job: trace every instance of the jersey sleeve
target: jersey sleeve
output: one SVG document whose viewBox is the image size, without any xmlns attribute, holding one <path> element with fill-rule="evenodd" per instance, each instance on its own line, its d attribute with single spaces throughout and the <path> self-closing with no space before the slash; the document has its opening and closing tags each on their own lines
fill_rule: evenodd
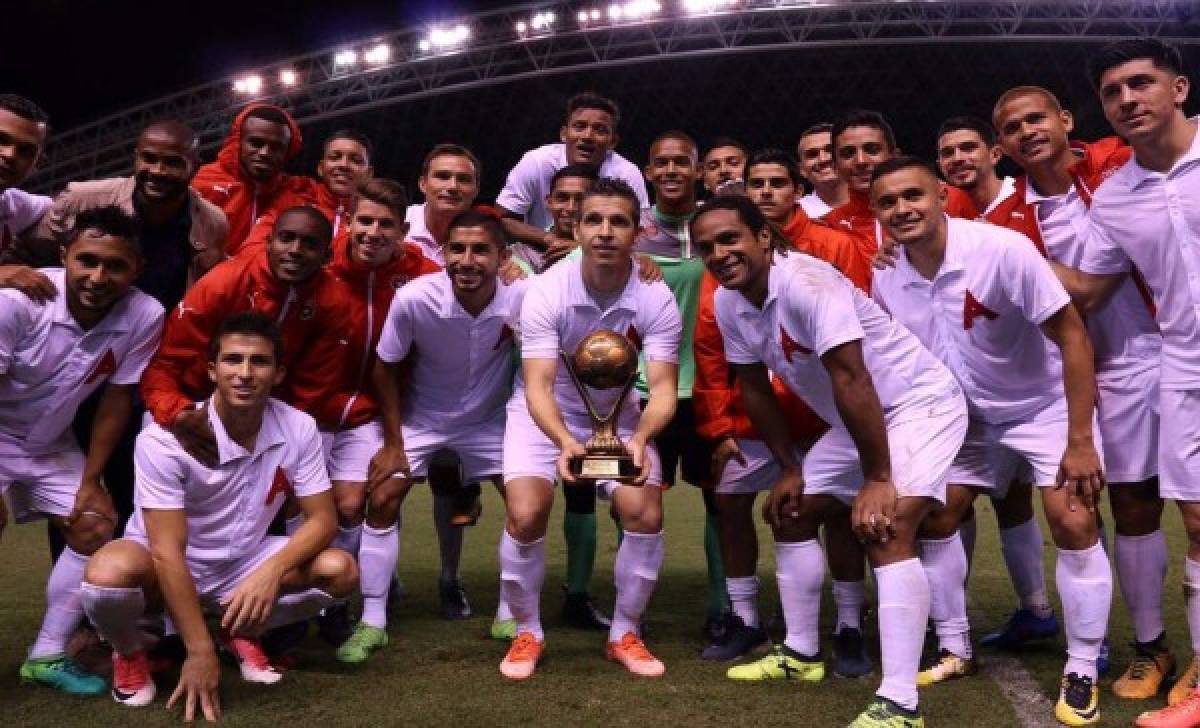
<svg viewBox="0 0 1200 728">
<path fill-rule="evenodd" d="M 184 374 L 197 361 L 206 361 L 208 340 L 218 325 L 220 314 L 226 307 L 219 304 L 218 292 L 213 289 L 219 286 L 211 273 L 186 293 L 183 300 L 166 318 L 160 346 L 146 367 L 142 377 L 141 393 L 147 408 L 160 425 L 169 426 L 178 414 L 193 405 L 193 399 L 182 390 L 180 383 Z"/>
<path fill-rule="evenodd" d="M 182 461 L 172 446 L 164 444 L 159 436 L 160 429 L 152 428 L 143 431 L 137 438 L 134 456 L 135 486 L 135 504 L 141 508 L 168 510 L 181 510 L 185 508 L 184 473 Z"/>
<path fill-rule="evenodd" d="M 726 360 L 729 364 L 754 364 L 762 361 L 761 353 L 755 353 L 741 335 L 737 323 L 734 296 L 739 295 L 730 291 L 723 290 L 717 292 L 714 298 L 715 317 L 723 342 Z"/>
<path fill-rule="evenodd" d="M 556 311 L 546 286 L 535 286 L 528 291 L 522 302 L 520 320 L 520 343 L 522 359 L 558 359 L 561 341 L 558 329 L 560 312 Z"/>
<path fill-rule="evenodd" d="M 109 380 L 112 384 L 125 385 L 137 384 L 141 379 L 144 371 L 160 345 L 163 326 L 164 312 L 161 306 L 147 298 L 145 308 L 146 314 L 140 318 L 138 330 L 130 342 L 130 347 L 122 359 L 116 371 Z"/>
<path fill-rule="evenodd" d="M 725 356 L 721 333 L 716 320 L 714 296 L 716 287 L 716 280 L 707 271 L 702 280 L 700 296 L 697 309 L 697 318 L 693 335 L 693 352 L 695 360 L 695 374 L 693 386 L 693 403 L 697 425 L 697 433 L 706 438 L 715 440 L 735 434 L 732 410 L 734 398 L 733 381 Z"/>
<path fill-rule="evenodd" d="M 29 329 L 33 318 L 29 299 L 16 291 L 0 291 L 0 375 L 5 375 L 11 370 L 18 344 Z"/>
<path fill-rule="evenodd" d="M 407 296 L 401 294 L 407 289 L 403 288 L 393 298 L 376 349 L 378 357 L 386 362 L 393 363 L 401 361 L 407 357 L 412 346 L 414 330 L 411 306 Z"/>
<path fill-rule="evenodd" d="M 1010 302 L 1019 309 L 1024 317 L 1033 323 L 1040 325 L 1070 303 L 1070 297 L 1048 263 L 1032 245 L 1016 244 L 1005 247 L 1005 256 L 1009 263 L 1007 274 L 1012 284 L 1006 288 Z"/>
<path fill-rule="evenodd" d="M 1089 217 L 1089 223 L 1079 267 L 1083 272 L 1096 275 L 1124 273 L 1130 271 L 1132 267 L 1131 260 L 1123 249 L 1114 242 L 1100 221 L 1101 212 L 1094 206 Z"/>
<path fill-rule="evenodd" d="M 659 302 L 652 312 L 646 312 L 645 329 L 643 336 L 643 353 L 647 361 L 674 363 L 678 363 L 680 344 L 682 333 L 682 323 L 678 306 L 664 283 L 660 282 L 649 286 L 649 290 L 658 294 Z"/>
<path fill-rule="evenodd" d="M 819 290 L 810 290 L 794 285 L 786 287 L 782 306 L 780 322 L 783 328 L 799 338 L 811 341 L 813 351 L 819 358 L 836 347 L 851 341 L 862 340 L 865 335 L 858 317 L 853 288 L 844 281 L 828 275 Z"/>
<path fill-rule="evenodd" d="M 302 430 L 294 435 L 298 441 L 299 456 L 292 471 L 292 483 L 296 497 L 306 497 L 329 490 L 331 485 L 324 459 L 320 435 L 315 422 L 310 418 L 306 418 L 306 423 Z"/>
<path fill-rule="evenodd" d="M 537 188 L 535 182 L 538 171 L 537 164 L 532 152 L 526 152 L 515 166 L 510 170 L 503 188 L 496 199 L 496 205 L 511 213 L 523 216 L 527 214 L 536 203 Z"/>
</svg>

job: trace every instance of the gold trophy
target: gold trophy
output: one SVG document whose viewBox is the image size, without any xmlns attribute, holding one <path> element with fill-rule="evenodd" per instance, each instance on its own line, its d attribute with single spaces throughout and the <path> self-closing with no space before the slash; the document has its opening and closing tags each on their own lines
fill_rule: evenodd
<svg viewBox="0 0 1200 728">
<path fill-rule="evenodd" d="M 625 483 L 633 483 L 639 472 L 625 446 L 617 435 L 616 420 L 621 407 L 636 379 L 638 368 L 638 352 L 627 337 L 611 330 L 598 330 L 587 335 L 580 342 L 573 356 L 561 350 L 560 355 L 587 409 L 593 424 L 593 433 L 584 446 L 587 452 L 584 456 L 573 458 L 570 464 L 571 471 L 581 480 L 609 480 Z M 600 390 L 607 390 L 620 387 L 620 394 L 606 416 L 601 416 L 597 411 L 587 391 L 588 387 Z"/>
</svg>

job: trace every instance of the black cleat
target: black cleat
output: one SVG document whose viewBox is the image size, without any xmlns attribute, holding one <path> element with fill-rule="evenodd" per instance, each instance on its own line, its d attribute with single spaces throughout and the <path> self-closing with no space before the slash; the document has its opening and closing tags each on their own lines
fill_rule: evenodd
<svg viewBox="0 0 1200 728">
<path fill-rule="evenodd" d="M 760 627 L 748 627 L 737 615 L 732 615 L 723 642 L 711 644 L 702 651 L 701 655 L 702 659 L 714 661 L 728 661 L 740 659 L 755 649 L 767 643 L 767 632 Z"/>
<path fill-rule="evenodd" d="M 596 608 L 592 602 L 587 592 L 574 594 L 567 592 L 565 598 L 562 613 L 563 621 L 569 626 L 580 629 L 607 631 L 611 625 L 611 620 Z"/>
<path fill-rule="evenodd" d="M 873 665 L 866 653 L 862 632 L 856 628 L 845 627 L 834 635 L 832 650 L 831 671 L 836 676 L 846 678 L 858 678 L 872 673 Z"/>
<path fill-rule="evenodd" d="M 460 580 L 456 579 L 451 581 L 439 581 L 439 589 L 441 606 L 443 618 L 449 620 L 464 620 L 472 617 L 472 611 L 464 589 Z"/>
<path fill-rule="evenodd" d="M 708 614 L 702 627 L 702 633 L 709 645 L 723 644 L 737 627 L 743 624 L 730 610 L 719 614 Z"/>
<path fill-rule="evenodd" d="M 338 647 L 348 639 L 354 630 L 354 625 L 350 617 L 348 606 L 344 604 L 335 604 L 323 610 L 316 620 L 319 634 L 323 640 L 333 647 Z"/>
</svg>

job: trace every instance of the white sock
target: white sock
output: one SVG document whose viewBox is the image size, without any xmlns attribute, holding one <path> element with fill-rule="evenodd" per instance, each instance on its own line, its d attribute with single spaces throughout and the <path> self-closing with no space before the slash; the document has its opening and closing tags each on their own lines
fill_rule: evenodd
<svg viewBox="0 0 1200 728">
<path fill-rule="evenodd" d="M 118 654 L 129 657 L 143 649 L 142 634 L 137 625 L 145 612 L 145 598 L 141 588 L 102 587 L 85 582 L 81 584 L 81 598 L 84 611 L 100 636 L 108 642 Z"/>
<path fill-rule="evenodd" d="M 747 627 L 759 627 L 758 599 L 759 581 L 757 576 L 741 577 L 730 577 L 726 576 L 726 586 L 734 614 L 739 617 Z"/>
<path fill-rule="evenodd" d="M 1200 563 L 1189 557 L 1185 559 L 1185 567 L 1183 585 L 1185 600 L 1185 605 L 1194 655 L 1200 655 Z"/>
<path fill-rule="evenodd" d="M 295 533 L 303 523 L 304 519 L 303 512 L 296 515 L 285 519 L 285 524 L 284 528 L 286 536 L 290 537 L 294 535 Z"/>
<path fill-rule="evenodd" d="M 399 527 L 394 525 L 384 529 L 376 529 L 364 523 L 361 530 L 361 542 L 358 553 L 360 576 L 360 589 L 363 600 L 362 622 L 373 627 L 383 628 L 387 626 L 386 604 L 392 577 L 395 573 L 398 560 L 399 546 Z"/>
<path fill-rule="evenodd" d="M 973 517 L 959 525 L 959 536 L 961 540 L 967 561 L 968 579 L 973 561 L 977 535 L 977 518 Z"/>
<path fill-rule="evenodd" d="M 1040 527 L 1035 517 L 1015 527 L 1000 530 L 1001 549 L 1011 581 L 1019 599 L 1021 607 L 1032 612 L 1041 619 L 1053 615 L 1047 593 L 1043 561 L 1044 544 Z"/>
<path fill-rule="evenodd" d="M 880 634 L 882 681 L 876 694 L 887 699 L 908 710 L 916 710 L 918 703 L 916 680 L 930 605 L 929 585 L 920 561 L 914 558 L 873 569 L 878 593 L 878 621 Z"/>
<path fill-rule="evenodd" d="M 83 610 L 79 591 L 88 559 L 67 546 L 57 560 L 49 576 L 46 587 L 47 609 L 37 638 L 29 654 L 30 659 L 44 658 L 64 654 L 71 635 L 83 618 Z"/>
<path fill-rule="evenodd" d="M 626 531 L 614 562 L 614 581 L 616 589 L 615 606 L 609 633 L 609 642 L 619 642 L 627 632 L 640 633 L 639 623 L 653 593 L 663 561 L 664 543 L 662 532 L 649 534 Z"/>
<path fill-rule="evenodd" d="M 498 601 L 495 615 L 494 622 L 501 622 L 514 619 L 511 608 L 504 597 L 502 588 L 498 596 Z"/>
<path fill-rule="evenodd" d="M 336 535 L 331 545 L 335 547 L 346 551 L 351 555 L 357 558 L 359 551 L 364 523 L 360 523 L 356 525 L 348 528 L 339 525 Z"/>
<path fill-rule="evenodd" d="M 311 588 L 302 592 L 292 593 L 282 595 L 278 598 L 269 618 L 264 626 L 264 631 L 278 627 L 305 621 L 316 616 L 323 610 L 339 601 L 326 592 L 316 588 Z"/>
<path fill-rule="evenodd" d="M 930 616 L 934 624 L 940 648 L 964 659 L 972 658 L 968 619 L 966 611 L 966 583 L 968 564 L 960 534 L 956 533 L 947 539 L 928 539 L 920 541 L 920 561 L 927 579 L 930 596 Z"/>
<path fill-rule="evenodd" d="M 516 629 L 518 633 L 530 631 L 539 642 L 545 639 L 540 619 L 540 595 L 545 575 L 545 538 L 526 544 L 517 541 L 505 530 L 499 543 L 499 558 L 501 573 L 501 601 L 508 605 L 517 624 Z"/>
<path fill-rule="evenodd" d="M 1112 570 L 1101 543 L 1097 542 L 1090 548 L 1080 550 L 1058 549 L 1056 580 L 1063 610 L 1068 655 L 1064 673 L 1074 673 L 1097 680 L 1096 663 L 1106 631 L 1112 596 Z"/>
<path fill-rule="evenodd" d="M 853 581 L 844 581 L 832 580 L 832 592 L 837 612 L 837 619 L 834 634 L 838 633 L 844 628 L 861 629 L 861 621 L 862 609 L 865 602 L 865 582 L 861 580 Z"/>
<path fill-rule="evenodd" d="M 1162 609 L 1162 595 L 1168 564 L 1168 553 L 1165 533 L 1160 529 L 1149 534 L 1133 537 L 1115 534 L 1115 560 L 1121 591 L 1133 623 L 1136 640 L 1141 643 L 1152 642 L 1165 632 Z"/>
<path fill-rule="evenodd" d="M 825 564 L 824 552 L 818 539 L 799 542 L 777 542 L 775 546 L 776 556 L 776 574 L 782 610 L 784 614 L 786 632 L 784 645 L 792 651 L 807 657 L 816 657 L 819 653 L 819 623 L 821 592 L 824 580 Z"/>
</svg>

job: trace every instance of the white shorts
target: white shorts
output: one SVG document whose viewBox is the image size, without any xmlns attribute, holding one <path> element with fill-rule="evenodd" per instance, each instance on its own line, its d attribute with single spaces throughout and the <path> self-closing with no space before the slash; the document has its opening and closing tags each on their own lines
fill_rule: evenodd
<svg viewBox="0 0 1200 728">
<path fill-rule="evenodd" d="M 1158 368 L 1154 367 L 1119 378 L 1098 379 L 1097 420 L 1105 445 L 1103 450 L 1106 479 L 1109 483 L 1138 483 L 1158 475 L 1159 397 L 1157 390 Z"/>
<path fill-rule="evenodd" d="M 544 433 L 533 420 L 527 409 L 523 393 L 518 393 L 510 399 L 507 409 L 507 421 L 503 441 L 503 477 L 505 482 L 521 477 L 539 478 L 554 484 L 557 479 L 557 463 L 561 451 Z M 564 413 L 564 423 L 578 442 L 585 442 L 593 435 L 590 417 Z M 640 413 L 636 407 L 624 406 L 618 417 L 618 436 L 624 441 L 634 433 Z M 662 486 L 661 461 L 653 443 L 647 445 L 646 454 L 650 462 L 650 472 L 646 485 Z M 596 486 L 609 496 L 619 484 L 602 480 Z"/>
<path fill-rule="evenodd" d="M 777 462 L 766 444 L 762 440 L 737 438 L 736 442 L 746 461 L 745 467 L 732 458 L 727 461 L 715 490 L 719 494 L 754 494 L 771 489 L 778 480 L 781 472 Z M 798 449 L 795 454 L 796 462 L 802 463 L 806 452 Z"/>
<path fill-rule="evenodd" d="M 427 477 L 430 463 L 434 461 L 442 462 L 443 458 L 435 458 L 435 454 L 445 449 L 455 453 L 462 465 L 464 482 L 471 483 L 499 475 L 502 467 L 505 426 L 505 416 L 503 410 L 490 420 L 472 425 L 459 427 L 452 430 L 425 426 L 418 424 L 403 426 L 404 447 L 414 479 Z"/>
<path fill-rule="evenodd" d="M 231 560 L 215 565 L 210 564 L 198 565 L 188 560 L 188 568 L 194 582 L 201 605 L 206 609 L 220 612 L 222 608 L 219 602 L 235 590 L 240 583 L 269 558 L 284 548 L 290 539 L 285 536 L 268 535 L 250 554 L 243 558 Z M 130 540 L 149 550 L 148 538 L 143 534 L 125 534 L 122 540 Z"/>
<path fill-rule="evenodd" d="M 950 467 L 963 444 L 968 425 L 965 401 L 960 395 L 934 409 L 897 413 L 887 419 L 887 430 L 893 481 L 899 497 L 930 497 L 944 504 Z M 834 496 L 846 503 L 852 502 L 860 490 L 864 480 L 858 450 L 848 431 L 841 428 L 833 428 L 821 437 L 809 451 L 804 460 L 803 470 L 806 494 Z"/>
<path fill-rule="evenodd" d="M 24 523 L 48 516 L 68 516 L 73 508 L 84 470 L 85 457 L 76 446 L 53 454 L 30 456 L 7 453 L 0 457 L 0 496 L 7 495 L 16 523 Z"/>
<path fill-rule="evenodd" d="M 370 462 L 383 446 L 383 433 L 380 421 L 373 420 L 359 426 L 339 431 L 335 433 L 321 432 L 322 447 L 330 479 L 336 481 L 363 482 L 367 481 Z"/>
<path fill-rule="evenodd" d="M 1159 490 L 1161 498 L 1189 502 L 1200 501 L 1200 389 L 1186 390 L 1165 390 L 1160 391 L 1160 406 L 1161 426 L 1159 442 Z"/>
<path fill-rule="evenodd" d="M 1065 399 L 1061 404 L 1038 412 L 1030 420 L 993 424 L 974 419 L 970 422 L 965 443 L 954 461 L 949 478 L 949 483 L 975 487 L 989 492 L 992 497 L 1002 498 L 1014 477 L 1021 475 L 1041 487 L 1054 487 L 1067 440 L 1068 420 Z M 1103 438 L 1093 420 L 1093 436 L 1097 451 L 1103 452 Z"/>
</svg>

